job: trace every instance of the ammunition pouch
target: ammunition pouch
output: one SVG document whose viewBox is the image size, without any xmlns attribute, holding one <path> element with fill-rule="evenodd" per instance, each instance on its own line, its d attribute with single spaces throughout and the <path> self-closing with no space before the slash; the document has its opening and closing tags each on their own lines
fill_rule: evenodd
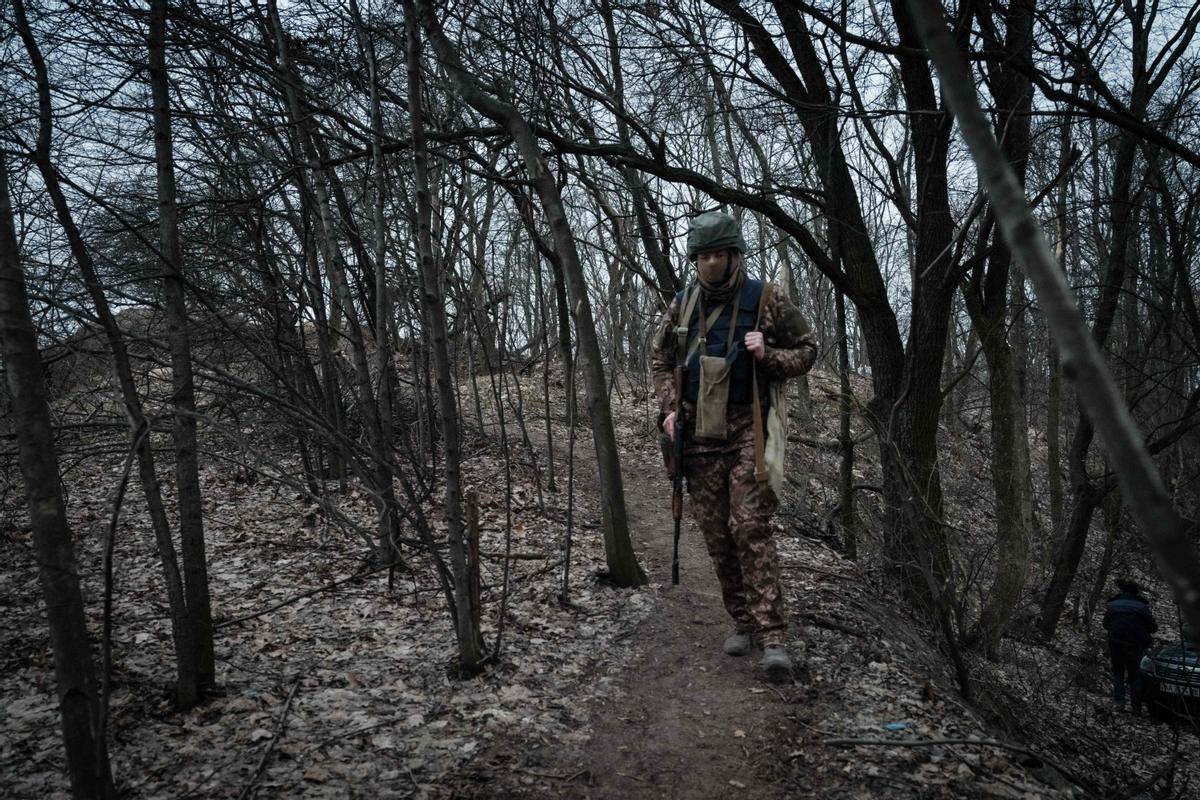
<svg viewBox="0 0 1200 800">
<path fill-rule="evenodd" d="M 728 405 L 733 367 L 732 360 L 722 356 L 701 355 L 699 359 L 700 373 L 700 384 L 696 404 L 695 436 L 698 438 L 722 440 L 727 439 L 727 425 L 726 414 Z"/>
</svg>

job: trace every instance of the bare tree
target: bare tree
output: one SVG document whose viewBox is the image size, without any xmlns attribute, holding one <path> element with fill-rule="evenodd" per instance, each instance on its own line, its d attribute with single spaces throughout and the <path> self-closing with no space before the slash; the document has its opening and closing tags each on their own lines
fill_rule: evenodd
<svg viewBox="0 0 1200 800">
<path fill-rule="evenodd" d="M 994 657 L 1024 588 L 1034 524 L 1027 417 L 1018 357 L 1010 338 L 1025 310 L 1017 307 L 1018 323 L 1010 320 L 1009 307 L 1011 254 L 1003 240 L 994 235 L 989 242 L 982 233 L 979 252 L 962 292 L 988 366 L 992 455 L 991 466 L 996 505 L 997 539 L 996 574 L 976 628 L 985 652 Z M 1019 180 L 1025 182 L 1030 146 L 1031 80 L 1010 65 L 1010 61 L 1028 62 L 1033 48 L 1033 1 L 1011 2 L 1003 15 L 1003 35 L 998 31 L 990 8 L 978 7 L 975 12 L 988 47 L 1009 54 L 1009 61 L 992 64 L 986 74 L 997 104 L 995 127 L 999 141 Z M 983 230 L 993 230 L 991 210 L 983 222 Z"/>
<path fill-rule="evenodd" d="M 111 310 L 90 251 L 73 217 L 51 154 L 52 124 L 50 85 L 45 63 L 28 21 L 22 0 L 14 0 L 15 21 L 34 70 L 38 101 L 38 128 L 34 159 L 52 202 L 57 217 L 106 337 L 129 425 L 131 446 L 137 453 L 139 472 L 163 569 L 169 601 L 177 670 L 176 703 L 182 710 L 192 707 L 200 696 L 194 632 L 190 619 L 175 547 L 149 440 L 144 434 L 150 423 L 143 409 L 124 335 Z"/>
<path fill-rule="evenodd" d="M 54 658 L 56 686 L 72 790 L 78 799 L 115 797 L 106 745 L 99 733 L 100 703 L 71 532 L 65 510 L 44 373 L 22 269 L 10 198 L 7 159 L 0 151 L 0 339 L 8 388 L 11 397 L 22 476 L 25 484 L 34 545 Z"/>
<path fill-rule="evenodd" d="M 152 95 L 154 139 L 157 171 L 160 255 L 164 271 L 162 284 L 166 307 L 172 370 L 173 438 L 175 449 L 175 471 L 185 595 L 196 663 L 198 688 L 202 691 L 215 683 L 212 616 L 210 603 L 196 434 L 196 405 L 182 257 L 179 236 L 165 38 L 168 9 L 167 0 L 154 0 L 151 7 L 149 45 L 149 70 Z"/>
<path fill-rule="evenodd" d="M 942 8 L 932 0 L 909 0 L 918 28 L 918 32 L 938 70 L 944 95 L 959 122 L 1007 242 L 1034 285 L 1060 348 L 1065 373 L 1079 386 L 1079 400 L 1106 443 L 1123 490 L 1152 550 L 1160 570 L 1174 591 L 1186 619 L 1193 625 L 1200 626 L 1200 557 L 1192 544 L 1188 525 L 1177 513 L 1163 487 L 1143 439 L 1131 417 L 1104 362 L 1094 330 L 1089 330 L 1078 312 L 1075 301 L 1029 208 L 1017 179 L 994 138 L 974 94 L 974 84 L 946 26 Z"/>
<path fill-rule="evenodd" d="M 423 114 L 419 27 L 407 25 L 409 106 L 411 115 L 417 211 L 417 244 L 421 271 L 422 305 L 430 335 L 436 381 L 444 451 L 445 509 L 455 590 L 453 616 L 458 637 L 460 666 L 465 674 L 473 675 L 481 669 L 484 650 L 480 630 L 480 616 L 472 586 L 468 564 L 463 516 L 458 416 L 450 373 L 442 285 L 431 244 L 432 201 L 428 175 L 428 155 L 425 145 Z M 406 19 L 417 19 L 411 0 L 404 1 Z"/>
<path fill-rule="evenodd" d="M 607 385 L 584 275 L 559 190 L 540 153 L 533 130 L 515 107 L 487 93 L 472 74 L 463 68 L 453 45 L 443 32 L 440 23 L 427 2 L 416 2 L 416 11 L 432 45 L 459 93 L 476 110 L 505 127 L 517 146 L 551 227 L 555 251 L 561 262 L 572 303 L 585 378 L 586 395 L 599 471 L 607 562 L 612 579 L 620 586 L 636 586 L 645 582 L 645 576 L 637 562 L 629 535 L 619 457 L 607 394 Z"/>
</svg>

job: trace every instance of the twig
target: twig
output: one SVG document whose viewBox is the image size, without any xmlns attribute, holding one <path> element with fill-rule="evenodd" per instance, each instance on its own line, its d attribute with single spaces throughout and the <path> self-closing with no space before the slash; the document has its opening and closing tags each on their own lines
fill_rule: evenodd
<svg viewBox="0 0 1200 800">
<path fill-rule="evenodd" d="M 799 434 L 792 434 L 787 437 L 788 442 L 800 444 L 817 449 L 839 452 L 842 446 L 842 442 L 833 439 L 829 440 L 820 439 Z M 876 433 L 869 429 L 861 434 L 852 438 L 853 444 L 860 444 L 872 438 Z"/>
<path fill-rule="evenodd" d="M 825 629 L 843 633 L 849 635 L 862 638 L 868 636 L 865 632 L 823 616 L 810 612 L 801 612 L 799 616 L 816 626 Z"/>
<path fill-rule="evenodd" d="M 313 751 L 318 750 L 332 743 L 343 739 L 355 737 L 382 728 L 398 724 L 398 720 L 390 719 L 381 722 L 337 733 L 325 739 L 320 742 L 305 749 L 301 755 L 302 757 Z"/>
<path fill-rule="evenodd" d="M 249 781 L 239 796 L 238 800 L 244 800 L 253 794 L 256 783 L 285 728 L 286 720 L 293 700 L 298 691 L 301 678 L 297 676 L 286 699 L 273 735 L 267 746 L 264 750 Z"/>
<path fill-rule="evenodd" d="M 802 563 L 788 564 L 784 565 L 784 569 L 802 570 L 811 573 L 839 579 L 852 581 L 858 579 L 854 576 L 848 575 L 842 573 L 824 570 Z"/>
<path fill-rule="evenodd" d="M 274 604 L 263 610 L 214 624 L 213 629 L 218 630 L 258 618 L 310 596 L 333 589 L 355 580 L 365 578 L 391 568 L 400 562 L 394 562 L 358 572 L 347 577 L 322 586 L 317 587 Z"/>
<path fill-rule="evenodd" d="M 489 559 L 526 560 L 543 560 L 549 556 L 545 554 L 533 553 L 511 553 L 507 554 L 499 552 L 489 551 L 481 551 L 480 555 Z"/>
<path fill-rule="evenodd" d="M 228 764 L 219 764 L 211 769 L 202 781 L 198 782 L 195 786 L 182 794 L 177 796 L 176 800 L 184 800 L 194 794 L 206 785 L 212 779 L 216 772 Z"/>
<path fill-rule="evenodd" d="M 106 532 L 102 562 L 104 579 L 102 644 L 101 648 L 100 703 L 98 725 L 98 737 L 103 744 L 97 751 L 97 759 L 102 758 L 107 749 L 107 731 L 110 707 L 112 652 L 113 567 L 116 533 L 121 510 L 135 457 L 150 429 L 146 422 L 134 437 L 132 445 L 126 456 L 121 478 L 114 495 L 111 519 Z M 98 763 L 97 770 L 108 768 Z"/>
<path fill-rule="evenodd" d="M 962 738 L 948 738 L 921 740 L 833 738 L 822 740 L 823 745 L 834 747 L 875 746 L 902 747 L 923 747 L 949 745 L 971 745 L 997 748 L 1019 753 L 1038 760 L 1053 768 L 1069 781 L 1086 790 L 1088 785 L 1064 767 L 1045 756 L 1022 746 L 994 740 L 989 740 Z"/>
<path fill-rule="evenodd" d="M 1178 756 L 1178 750 L 1172 752 L 1165 765 L 1150 776 L 1150 778 L 1121 791 L 1110 794 L 1107 798 L 1119 798 L 1123 800 L 1140 796 L 1156 784 L 1174 769 Z"/>
<path fill-rule="evenodd" d="M 579 776 L 582 772 L 577 772 L 573 774 L 559 774 L 540 772 L 532 770 L 514 768 L 513 771 L 532 776 L 542 778 L 568 782 Z"/>
<path fill-rule="evenodd" d="M 961 134 L 975 159 L 980 185 L 986 189 L 993 214 L 1016 261 L 1034 284 L 1039 306 L 1059 349 L 1063 373 L 1075 383 L 1077 396 L 1118 473 L 1121 490 L 1155 558 L 1161 574 L 1172 587 L 1186 618 L 1200 626 L 1200 556 L 1192 543 L 1190 527 L 1177 511 L 1124 398 L 1107 366 L 1096 327 L 1089 329 L 1080 314 L 1075 297 L 1026 201 L 1025 192 L 995 138 L 992 124 L 978 105 L 974 76 L 960 54 L 958 44 L 948 29 L 943 6 L 930 0 L 908 0 L 917 33 L 934 63 L 939 76 L 943 103 L 953 114 Z"/>
</svg>

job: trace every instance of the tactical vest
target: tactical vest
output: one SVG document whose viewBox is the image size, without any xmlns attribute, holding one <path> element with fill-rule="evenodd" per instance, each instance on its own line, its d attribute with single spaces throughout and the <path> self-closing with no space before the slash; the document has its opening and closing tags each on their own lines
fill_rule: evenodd
<svg viewBox="0 0 1200 800">
<path fill-rule="evenodd" d="M 752 404 L 753 357 L 744 346 L 744 335 L 754 329 L 757 322 L 760 300 L 764 285 L 761 280 L 746 278 L 739 297 L 726 301 L 723 311 L 707 331 L 703 355 L 719 356 L 734 360 L 728 403 L 746 405 Z M 702 349 L 696 347 L 686 366 L 684 397 L 690 402 L 696 402 L 699 393 L 700 375 L 699 357 Z M 715 305 L 702 309 L 702 304 L 698 301 L 688 325 L 688 350 L 691 351 L 700 332 L 702 314 L 716 311 Z M 683 310 L 690 287 L 676 294 L 677 307 Z M 736 326 L 730 351 L 725 352 L 731 324 Z"/>
</svg>

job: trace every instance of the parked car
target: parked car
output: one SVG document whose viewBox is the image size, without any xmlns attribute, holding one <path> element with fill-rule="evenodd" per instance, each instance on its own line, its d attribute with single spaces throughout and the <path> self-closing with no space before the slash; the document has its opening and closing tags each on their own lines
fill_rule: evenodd
<svg viewBox="0 0 1200 800">
<path fill-rule="evenodd" d="M 1151 649 L 1143 658 L 1140 665 L 1145 684 L 1145 700 L 1152 714 L 1161 717 L 1174 717 L 1200 727 L 1200 644 L 1193 641 L 1173 643 Z"/>
</svg>

